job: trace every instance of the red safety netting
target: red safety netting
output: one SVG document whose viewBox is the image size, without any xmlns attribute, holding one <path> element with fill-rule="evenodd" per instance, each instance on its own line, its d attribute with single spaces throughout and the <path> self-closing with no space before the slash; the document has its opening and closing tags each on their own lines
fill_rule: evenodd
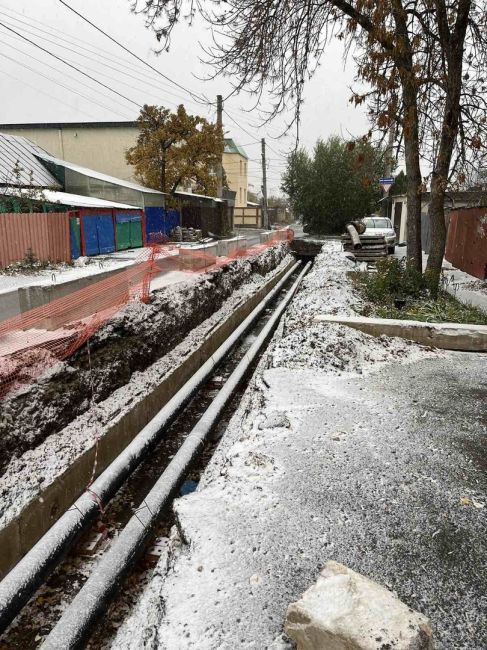
<svg viewBox="0 0 487 650">
<path fill-rule="evenodd" d="M 191 273 L 202 273 L 224 265 L 236 258 L 256 254 L 279 242 L 292 239 L 292 230 L 284 229 L 269 233 L 267 241 L 249 248 L 239 245 L 239 239 L 223 243 L 214 243 L 203 246 L 186 247 L 169 244 L 156 245 L 143 249 L 132 265 L 116 271 L 110 276 L 60 298 L 0 322 L 0 399 L 13 390 L 30 382 L 75 352 L 101 326 L 130 301 L 149 302 L 151 279 L 161 274 L 176 270 Z M 226 248 L 224 256 L 216 254 Z"/>
</svg>

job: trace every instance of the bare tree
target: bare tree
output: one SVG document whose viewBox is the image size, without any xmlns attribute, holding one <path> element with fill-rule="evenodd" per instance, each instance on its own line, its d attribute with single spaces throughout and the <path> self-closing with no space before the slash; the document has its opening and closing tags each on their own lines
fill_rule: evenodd
<svg viewBox="0 0 487 650">
<path fill-rule="evenodd" d="M 424 187 L 420 164 L 422 158 L 431 167 L 431 199 L 432 247 L 427 266 L 432 288 L 437 286 L 445 247 L 444 195 L 449 183 L 456 177 L 460 179 L 468 165 L 484 157 L 487 130 L 486 113 L 487 14 L 484 0 L 289 0 L 230 0 L 208 4 L 195 0 L 136 0 L 132 4 L 134 11 L 142 11 L 164 47 L 168 47 L 174 26 L 184 18 L 191 21 L 198 11 L 213 28 L 214 45 L 206 52 L 216 74 L 230 78 L 236 91 L 251 91 L 259 101 L 265 91 L 270 93 L 272 104 L 268 119 L 293 106 L 294 122 L 299 122 L 305 83 L 315 72 L 331 38 L 338 37 L 345 42 L 346 52 L 357 62 L 358 78 L 369 85 L 370 90 L 362 94 L 355 93 L 353 99 L 358 104 L 366 101 L 374 128 L 384 135 L 393 125 L 397 150 L 404 153 L 408 183 L 408 258 L 414 267 L 421 270 L 421 193 Z"/>
</svg>

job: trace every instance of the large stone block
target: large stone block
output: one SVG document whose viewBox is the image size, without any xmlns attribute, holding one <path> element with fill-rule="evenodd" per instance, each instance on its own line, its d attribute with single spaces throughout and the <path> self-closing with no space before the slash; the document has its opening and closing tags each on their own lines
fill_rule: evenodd
<svg viewBox="0 0 487 650">
<path fill-rule="evenodd" d="M 322 570 L 316 583 L 304 593 L 299 601 L 290 605 L 287 612 L 285 630 L 289 637 L 297 643 L 298 650 L 434 650 L 432 632 L 428 619 L 423 615 L 411 609 L 399 600 L 394 594 L 375 582 L 333 561 L 329 561 Z"/>
</svg>

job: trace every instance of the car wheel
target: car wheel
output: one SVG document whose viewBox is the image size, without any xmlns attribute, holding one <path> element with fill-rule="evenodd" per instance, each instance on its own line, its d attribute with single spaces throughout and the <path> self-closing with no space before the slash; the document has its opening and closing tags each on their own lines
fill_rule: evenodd
<svg viewBox="0 0 487 650">
<path fill-rule="evenodd" d="M 388 247 L 388 253 L 392 255 L 393 254 L 395 253 L 395 246 L 391 246 L 393 247 Z"/>
</svg>

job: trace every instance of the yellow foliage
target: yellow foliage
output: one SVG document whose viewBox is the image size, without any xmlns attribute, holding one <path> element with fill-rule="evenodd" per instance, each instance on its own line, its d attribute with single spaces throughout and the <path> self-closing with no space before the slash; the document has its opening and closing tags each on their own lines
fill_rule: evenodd
<svg viewBox="0 0 487 650">
<path fill-rule="evenodd" d="M 181 184 L 189 184 L 198 192 L 215 196 L 217 187 L 216 168 L 221 161 L 224 145 L 222 129 L 201 117 L 189 115 L 183 105 L 179 105 L 174 113 L 164 107 L 144 105 L 137 120 L 140 130 L 136 145 L 126 151 L 127 162 L 135 167 L 135 175 L 139 181 L 149 187 L 172 194 Z"/>
</svg>

